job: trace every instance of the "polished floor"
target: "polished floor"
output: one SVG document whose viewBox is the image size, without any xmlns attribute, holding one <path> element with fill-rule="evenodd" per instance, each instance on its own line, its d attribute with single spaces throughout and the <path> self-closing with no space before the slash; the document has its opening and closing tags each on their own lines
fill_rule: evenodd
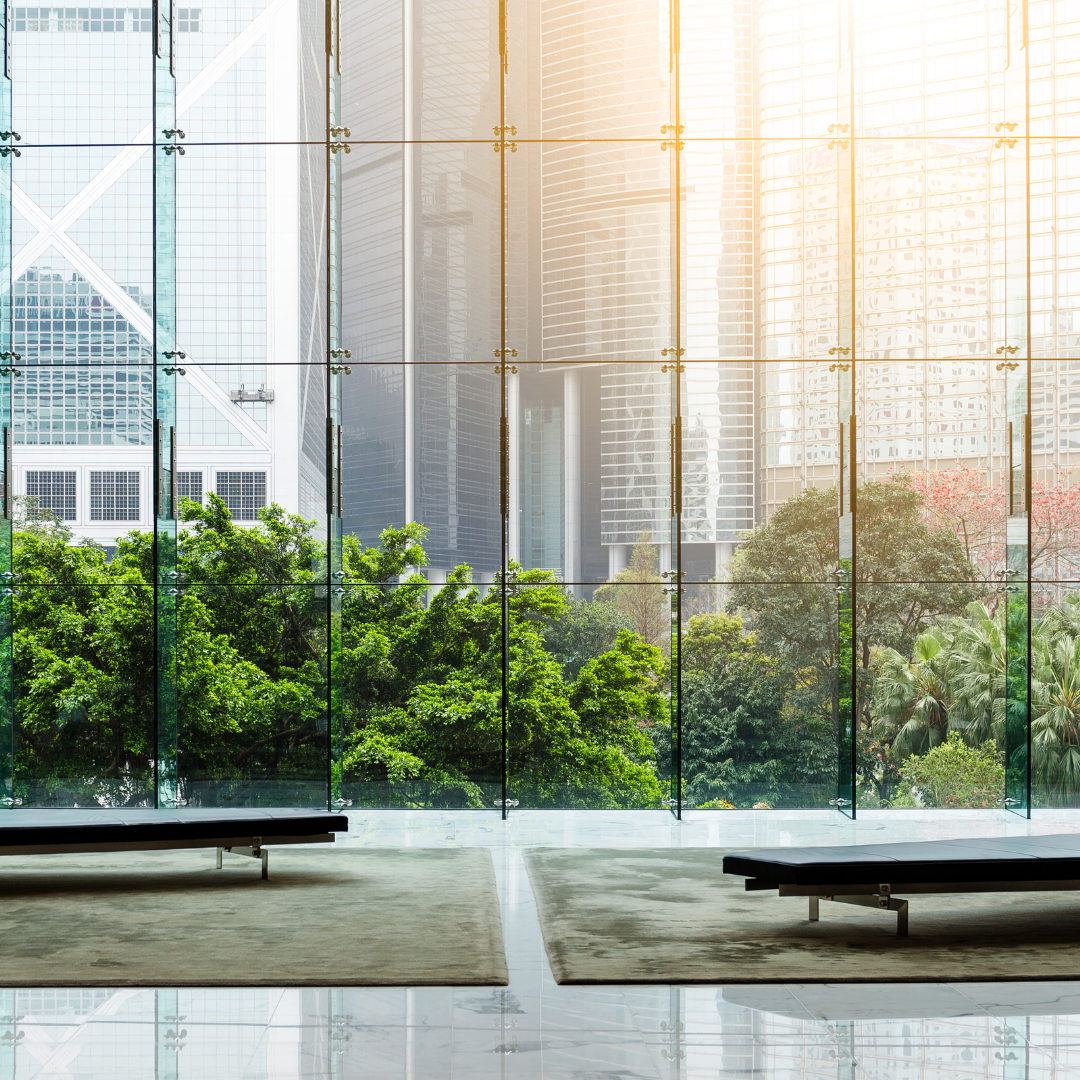
<svg viewBox="0 0 1080 1080">
<path fill-rule="evenodd" d="M 522 857 L 525 846 L 773 846 L 794 843 L 831 844 L 1080 830 L 1080 813 L 1042 814 L 1029 823 L 1002 812 L 866 812 L 855 824 L 830 812 L 698 812 L 679 823 L 663 812 L 514 812 L 506 823 L 492 813 L 389 812 L 353 813 L 348 844 L 391 846 L 481 845 L 491 847 L 497 871 L 510 976 L 509 988 L 159 990 L 55 989 L 0 990 L 0 1080 L 187 1080 L 321 1080 L 327 1078 L 418 1080 L 517 1078 L 524 1080 L 719 1080 L 999 1078 L 1003 1080 L 1080 1079 L 1080 983 L 732 986 L 558 987 L 550 975 Z M 254 941 L 251 947 L 272 949 L 275 943 Z"/>
</svg>

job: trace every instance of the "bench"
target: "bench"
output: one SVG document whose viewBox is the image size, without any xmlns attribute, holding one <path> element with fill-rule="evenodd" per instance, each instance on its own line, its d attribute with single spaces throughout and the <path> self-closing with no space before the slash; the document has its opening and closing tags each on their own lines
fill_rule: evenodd
<svg viewBox="0 0 1080 1080">
<path fill-rule="evenodd" d="M 798 847 L 736 852 L 723 857 L 723 873 L 744 877 L 747 891 L 777 890 L 780 896 L 809 898 L 809 921 L 818 921 L 821 900 L 875 908 L 896 912 L 898 936 L 908 935 L 908 902 L 898 896 L 914 894 L 1080 890 L 1080 833 L 827 847 Z"/>
<path fill-rule="evenodd" d="M 185 808 L 172 810 L 146 809 L 12 809 L 0 812 L 0 855 L 19 855 L 160 850 L 194 848 L 217 848 L 217 868 L 221 869 L 223 851 L 260 859 L 263 879 L 268 877 L 267 847 L 288 844 L 333 843 L 335 833 L 348 831 L 348 820 L 343 814 L 303 809 L 205 809 Z"/>
</svg>

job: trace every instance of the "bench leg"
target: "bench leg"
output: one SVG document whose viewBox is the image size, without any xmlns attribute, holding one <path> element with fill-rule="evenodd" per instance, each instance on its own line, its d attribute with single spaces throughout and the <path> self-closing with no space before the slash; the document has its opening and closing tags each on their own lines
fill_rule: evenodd
<svg viewBox="0 0 1080 1080">
<path fill-rule="evenodd" d="M 261 851 L 261 878 L 268 881 L 268 849 L 264 848 Z M 906 935 L 906 902 L 903 915 L 904 921 L 904 932 Z"/>
<path fill-rule="evenodd" d="M 908 936 L 908 903 L 906 900 L 900 901 L 892 900 L 892 904 L 899 905 L 894 909 L 897 913 L 897 932 L 898 936 L 904 937 Z"/>
<path fill-rule="evenodd" d="M 261 843 L 253 842 L 252 846 L 240 848 L 217 848 L 216 869 L 222 869 L 222 857 L 224 850 L 234 854 L 254 858 L 260 860 L 261 866 L 261 876 L 263 880 L 268 880 L 268 849 L 261 846 Z"/>
<path fill-rule="evenodd" d="M 809 900 L 809 921 L 814 922 L 819 921 L 819 898 L 815 896 L 812 896 L 808 898 Z"/>
<path fill-rule="evenodd" d="M 856 906 L 876 908 L 895 912 L 897 916 L 897 936 L 902 937 L 908 936 L 908 901 L 884 895 L 852 895 L 848 896 L 832 895 L 831 896 L 811 897 L 811 919 L 813 920 L 815 911 L 816 901 L 820 899 Z"/>
</svg>

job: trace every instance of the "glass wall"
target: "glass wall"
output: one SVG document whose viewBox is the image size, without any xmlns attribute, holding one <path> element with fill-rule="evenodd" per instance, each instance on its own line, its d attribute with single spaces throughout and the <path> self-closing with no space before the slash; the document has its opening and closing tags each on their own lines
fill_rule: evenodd
<svg viewBox="0 0 1080 1080">
<path fill-rule="evenodd" d="M 0 777 L 5 805 L 293 805 L 463 807 L 869 808 L 1074 806 L 1080 798 L 1080 367 L 1075 224 L 1080 208 L 1077 101 L 1070 91 L 1080 20 L 1050 0 L 1008 6 L 803 0 L 637 1 L 570 7 L 545 0 L 378 0 L 330 8 L 304 0 L 242 6 L 223 0 L 201 8 L 103 9 L 11 8 L 0 102 L 0 417 L 4 430 L 4 523 L 0 531 Z"/>
</svg>

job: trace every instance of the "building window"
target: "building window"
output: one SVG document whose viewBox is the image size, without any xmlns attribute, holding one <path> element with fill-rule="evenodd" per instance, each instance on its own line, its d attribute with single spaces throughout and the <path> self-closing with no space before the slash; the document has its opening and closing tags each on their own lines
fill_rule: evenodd
<svg viewBox="0 0 1080 1080">
<path fill-rule="evenodd" d="M 94 521 L 139 521 L 139 473 L 135 471 L 105 471 L 90 473 L 90 518 Z"/>
<path fill-rule="evenodd" d="M 217 495 L 225 502 L 234 520 L 257 520 L 258 511 L 266 505 L 266 472 L 231 471 L 217 473 L 216 480 Z"/>
<path fill-rule="evenodd" d="M 203 500 L 203 475 L 201 471 L 177 471 L 177 491 L 179 499 L 188 498 L 202 505 Z"/>
<path fill-rule="evenodd" d="M 36 500 L 31 510 L 31 516 L 37 516 L 39 512 L 46 511 L 65 521 L 73 521 L 77 519 L 76 505 L 76 471 L 27 471 L 26 495 Z"/>
<path fill-rule="evenodd" d="M 92 32 L 151 32 L 153 25 L 153 8 L 93 7 L 65 8 L 49 7 L 16 7 L 14 11 L 14 30 L 26 32 Z M 196 32 L 200 31 L 201 9 L 183 8 L 177 12 L 177 28 L 179 32 Z"/>
</svg>

